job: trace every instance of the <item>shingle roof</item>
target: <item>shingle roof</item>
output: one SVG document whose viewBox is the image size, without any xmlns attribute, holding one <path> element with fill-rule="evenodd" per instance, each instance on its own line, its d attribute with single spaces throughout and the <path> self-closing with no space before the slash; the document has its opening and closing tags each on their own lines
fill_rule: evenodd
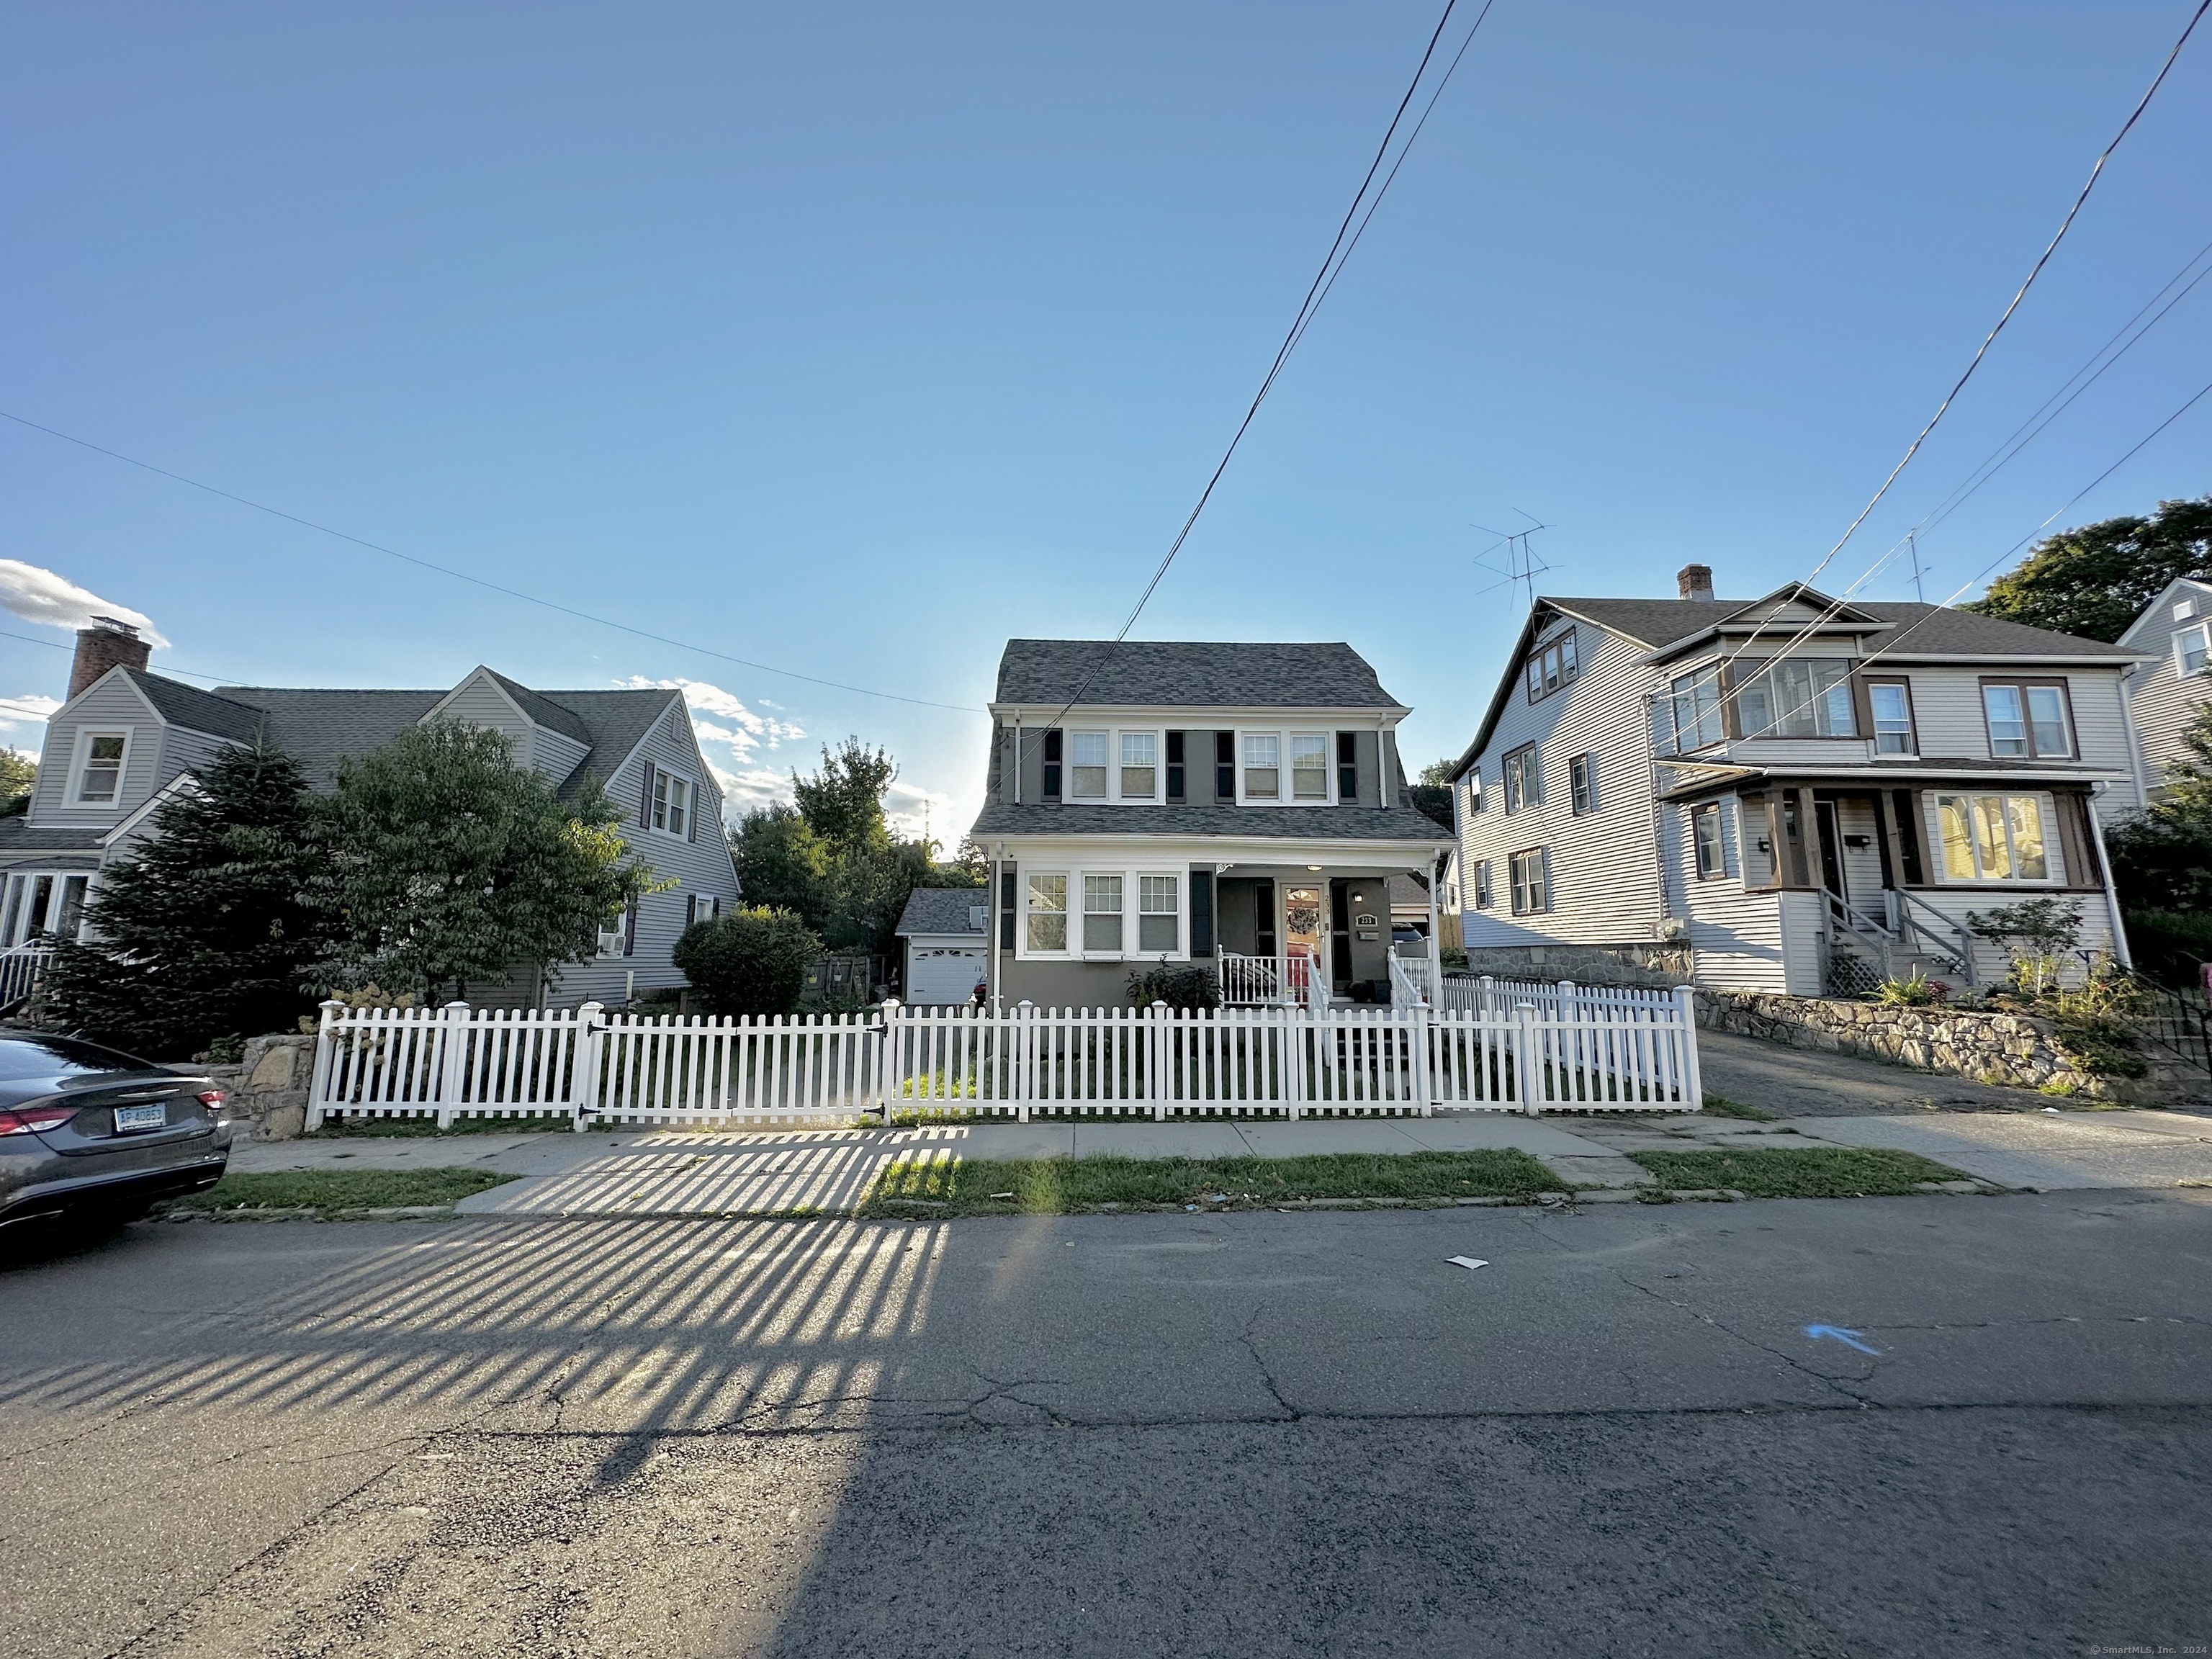
<svg viewBox="0 0 2212 1659">
<path fill-rule="evenodd" d="M 255 742 L 260 725 L 259 712 L 227 696 L 201 690 L 142 670 L 125 667 L 125 672 L 162 717 L 174 724 L 249 746 Z"/>
<path fill-rule="evenodd" d="M 541 700 L 567 713 L 578 726 L 580 738 L 592 745 L 590 753 L 564 786 L 563 794 L 573 795 L 588 781 L 604 783 L 672 703 L 681 702 L 681 693 L 672 689 L 653 688 L 639 690 L 551 691 L 538 694 Z"/>
<path fill-rule="evenodd" d="M 374 747 L 422 719 L 447 694 L 442 691 L 328 690 L 223 686 L 218 697 L 261 711 L 265 741 L 295 760 L 312 783 L 326 787 L 335 781 L 339 758 Z M 210 729 L 187 719 L 183 723 L 200 730 Z"/>
<path fill-rule="evenodd" d="M 994 700 L 1003 703 L 1059 703 L 1079 697 L 1079 706 L 1146 706 L 1398 708 L 1401 706 L 1381 686 L 1373 668 L 1346 643 L 1123 641 L 1017 639 L 1009 641 L 1002 656 Z"/>
<path fill-rule="evenodd" d="M 1306 839 L 1450 842 L 1451 834 L 1412 807 L 1286 807 L 1249 808 L 1224 805 L 1149 806 L 1015 805 L 987 805 L 969 832 L 975 838 L 1005 835 L 1126 836 L 1195 836 Z"/>
<path fill-rule="evenodd" d="M 592 740 L 580 719 L 572 711 L 552 702 L 549 697 L 493 671 L 485 671 L 516 702 L 525 714 L 538 725 L 587 744 Z"/>
<path fill-rule="evenodd" d="M 33 827 L 21 813 L 0 818 L 0 855 L 46 850 L 97 850 L 101 838 L 112 826 L 85 828 Z"/>
<path fill-rule="evenodd" d="M 988 914 L 989 894 L 981 888 L 939 889 L 922 888 L 912 891 L 894 933 L 900 936 L 923 934 L 984 933 L 986 928 L 973 913 L 980 910 Z"/>
<path fill-rule="evenodd" d="M 1850 609 L 1893 626 L 1870 636 L 1877 647 L 1896 655 L 2109 656 L 2118 659 L 2131 654 L 2124 647 L 1950 608 L 1911 602 L 1853 602 Z M 1656 647 L 1703 633 L 1763 602 L 1580 598 L 1556 598 L 1540 601 Z M 1784 632 L 1778 636 L 1778 647 L 1790 636 Z"/>
</svg>

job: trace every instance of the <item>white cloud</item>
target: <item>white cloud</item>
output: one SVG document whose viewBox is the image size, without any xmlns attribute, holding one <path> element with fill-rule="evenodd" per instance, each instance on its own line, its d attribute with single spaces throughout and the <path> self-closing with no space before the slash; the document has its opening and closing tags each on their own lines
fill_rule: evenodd
<svg viewBox="0 0 2212 1659">
<path fill-rule="evenodd" d="M 40 694 L 24 694 L 13 696 L 0 696 L 0 726 L 15 726 L 44 721 L 63 705 L 59 700 Z"/>
<path fill-rule="evenodd" d="M 132 625 L 155 647 L 169 645 L 143 613 L 102 599 L 50 570 L 15 559 L 0 559 L 0 606 L 27 621 L 74 631 L 85 626 L 95 617 L 107 617 Z"/>
<path fill-rule="evenodd" d="M 760 714 L 732 693 L 712 684 L 680 678 L 650 679 L 635 675 L 625 683 L 638 689 L 679 689 L 694 714 L 695 727 L 702 741 L 727 744 L 739 760 L 750 759 L 759 749 L 773 750 L 786 742 L 803 738 L 806 734 L 799 724 Z M 710 721 L 696 718 L 702 714 L 714 717 Z"/>
<path fill-rule="evenodd" d="M 789 802 L 792 797 L 790 775 L 762 767 L 732 770 L 718 764 L 709 757 L 708 766 L 723 793 L 726 817 L 732 821 L 755 809 L 779 802 Z"/>
</svg>

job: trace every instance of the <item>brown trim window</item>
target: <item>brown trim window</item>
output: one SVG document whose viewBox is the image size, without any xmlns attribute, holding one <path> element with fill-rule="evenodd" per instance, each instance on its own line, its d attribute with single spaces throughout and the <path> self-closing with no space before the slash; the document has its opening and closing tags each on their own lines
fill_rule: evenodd
<svg viewBox="0 0 2212 1659">
<path fill-rule="evenodd" d="M 1509 753 L 1504 757 L 1504 806 L 1509 815 L 1540 804 L 1542 797 L 1536 747 L 1530 744 Z"/>
<path fill-rule="evenodd" d="M 1703 880 L 1718 879 L 1725 875 L 1725 854 L 1719 804 L 1709 803 L 1694 807 L 1692 817 L 1697 876 Z"/>
<path fill-rule="evenodd" d="M 1526 663 L 1525 675 L 1527 699 L 1532 703 L 1571 683 L 1579 676 L 1576 632 L 1571 627 L 1564 633 L 1532 651 Z"/>
<path fill-rule="evenodd" d="M 1866 682 L 1867 711 L 1869 731 L 1877 755 L 1912 755 L 1918 752 L 1909 683 L 1903 679 L 1870 679 Z"/>
<path fill-rule="evenodd" d="M 1594 757 L 1588 754 L 1571 757 L 1569 763 L 1570 788 L 1571 811 L 1576 816 L 1588 815 L 1595 810 L 1594 787 Z"/>
<path fill-rule="evenodd" d="M 1540 848 L 1512 854 L 1509 860 L 1512 914 L 1518 915 L 1547 913 L 1552 908 L 1547 849 Z"/>
<path fill-rule="evenodd" d="M 2066 685 L 2063 680 L 1983 681 L 1982 696 L 1992 758 L 2072 759 L 2075 753 Z"/>
</svg>

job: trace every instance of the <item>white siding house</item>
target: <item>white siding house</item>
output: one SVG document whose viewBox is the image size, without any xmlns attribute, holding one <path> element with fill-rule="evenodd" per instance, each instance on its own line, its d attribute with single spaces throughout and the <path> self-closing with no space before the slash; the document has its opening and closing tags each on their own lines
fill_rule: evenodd
<svg viewBox="0 0 2212 1659">
<path fill-rule="evenodd" d="M 189 787 L 193 772 L 226 746 L 265 744 L 290 755 L 317 788 L 333 786 L 340 758 L 375 747 L 410 725 L 443 717 L 501 732 L 519 762 L 539 771 L 568 797 L 599 783 L 623 813 L 623 834 L 632 853 L 676 886 L 643 898 L 632 915 L 610 919 L 599 956 L 579 964 L 521 964 L 503 985 L 467 988 L 478 1005 L 619 1003 L 634 993 L 684 983 L 671 953 L 685 925 L 733 905 L 738 891 L 715 778 L 702 756 L 682 694 L 671 690 L 537 691 L 481 666 L 449 690 L 336 690 L 240 687 L 204 691 L 146 671 L 147 648 L 126 630 L 95 626 L 79 652 L 114 661 L 49 718 L 39 782 L 25 811 L 0 819 L 0 953 L 36 954 L 42 935 L 76 936 L 102 868 L 148 832 L 151 807 L 164 793 Z M 0 991 L 20 994 L 28 981 L 0 965 Z"/>
<path fill-rule="evenodd" d="M 2142 788 L 2151 796 L 2165 787 L 2172 766 L 2190 757 L 2182 738 L 2208 703 L 2212 703 L 2212 582 L 2184 577 L 2172 582 L 2148 605 L 2118 643 L 2144 656 L 2126 676 L 2125 689 L 2135 726 L 2136 763 Z"/>
<path fill-rule="evenodd" d="M 1540 599 L 1480 731 L 1455 768 L 1465 941 L 1474 965 L 1520 966 L 1531 950 L 1578 946 L 1640 967 L 1671 963 L 1705 985 L 1818 994 L 1913 970 L 1973 984 L 2002 974 L 2002 954 L 1969 933 L 1966 918 L 2042 892 L 2075 896 L 2083 914 L 2083 947 L 2126 952 L 2105 874 L 2101 830 L 2140 805 L 2122 677 L 2138 659 L 2131 650 L 1925 605 L 1841 602 L 1796 585 L 1753 602 L 1714 600 L 1704 567 L 1690 567 L 1677 600 Z"/>
</svg>

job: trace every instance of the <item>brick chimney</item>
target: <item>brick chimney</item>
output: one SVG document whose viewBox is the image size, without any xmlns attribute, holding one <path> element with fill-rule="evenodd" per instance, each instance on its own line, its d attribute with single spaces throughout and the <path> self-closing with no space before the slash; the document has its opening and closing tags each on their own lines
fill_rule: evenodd
<svg viewBox="0 0 2212 1659">
<path fill-rule="evenodd" d="M 141 638 L 134 626 L 111 617 L 94 617 L 88 626 L 78 631 L 76 648 L 67 696 L 72 700 L 114 666 L 122 665 L 144 670 L 149 661 L 151 645 Z"/>
<path fill-rule="evenodd" d="M 1683 567 L 1677 574 L 1679 597 L 1684 599 L 1710 601 L 1714 598 L 1711 568 L 1706 565 L 1694 563 Z"/>
</svg>

